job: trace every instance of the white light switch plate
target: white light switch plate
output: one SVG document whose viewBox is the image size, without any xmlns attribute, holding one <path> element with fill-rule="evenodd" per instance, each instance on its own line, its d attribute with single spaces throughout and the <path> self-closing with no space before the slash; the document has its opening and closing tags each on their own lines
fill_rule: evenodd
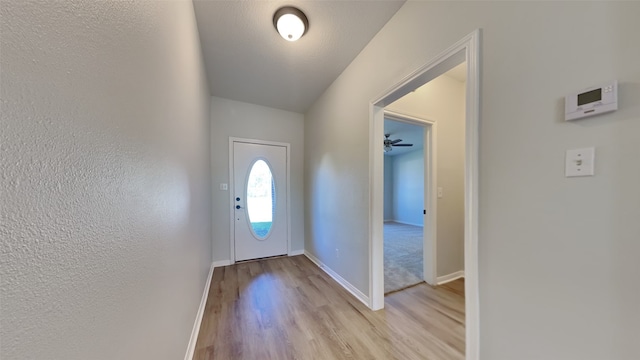
<svg viewBox="0 0 640 360">
<path fill-rule="evenodd" d="M 227 191 L 228 189 L 228 184 L 224 183 L 220 183 L 219 188 L 222 191 Z"/>
<path fill-rule="evenodd" d="M 443 188 L 441 187 L 437 187 L 437 198 L 442 198 L 443 196 Z"/>
<path fill-rule="evenodd" d="M 569 150 L 566 151 L 565 168 L 565 177 L 594 176 L 595 150 L 594 146 L 589 148 L 585 148 Z"/>
</svg>

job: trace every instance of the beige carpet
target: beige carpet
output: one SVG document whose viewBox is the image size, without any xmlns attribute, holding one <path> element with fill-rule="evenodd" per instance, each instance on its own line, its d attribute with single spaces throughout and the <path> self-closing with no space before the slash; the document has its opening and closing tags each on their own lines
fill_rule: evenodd
<svg viewBox="0 0 640 360">
<path fill-rule="evenodd" d="M 408 225 L 392 222 L 384 222 L 384 285 L 385 293 L 399 290 L 414 285 L 423 281 L 423 228 L 418 226 Z"/>
</svg>

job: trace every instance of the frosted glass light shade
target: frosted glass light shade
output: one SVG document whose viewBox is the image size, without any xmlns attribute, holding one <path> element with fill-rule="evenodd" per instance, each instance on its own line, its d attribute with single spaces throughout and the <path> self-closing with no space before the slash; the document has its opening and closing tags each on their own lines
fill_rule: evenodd
<svg viewBox="0 0 640 360">
<path fill-rule="evenodd" d="M 295 41 L 304 35 L 308 27 L 308 21 L 305 15 L 299 9 L 291 7 L 282 7 L 274 15 L 273 22 L 279 34 L 287 41 Z"/>
<path fill-rule="evenodd" d="M 304 32 L 305 28 L 303 23 L 301 19 L 296 16 L 292 14 L 285 14 L 278 19 L 277 23 L 277 27 L 278 31 L 282 37 L 286 40 L 291 41 L 296 41 L 301 37 Z"/>
</svg>

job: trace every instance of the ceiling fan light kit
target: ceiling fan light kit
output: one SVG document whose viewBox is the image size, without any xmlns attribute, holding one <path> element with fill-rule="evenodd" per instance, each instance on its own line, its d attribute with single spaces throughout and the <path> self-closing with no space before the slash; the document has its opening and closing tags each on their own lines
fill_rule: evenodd
<svg viewBox="0 0 640 360">
<path fill-rule="evenodd" d="M 294 7 L 288 6 L 278 8 L 273 17 L 273 22 L 274 26 L 280 35 L 287 41 L 295 41 L 302 37 L 307 32 L 309 25 L 306 15 L 300 10 Z"/>
<path fill-rule="evenodd" d="M 399 143 L 403 140 L 402 139 L 398 139 L 392 140 L 388 138 L 392 135 L 390 134 L 385 134 L 385 137 L 383 145 L 384 152 L 388 152 L 392 151 L 394 145 L 395 146 L 401 146 L 406 147 L 413 146 L 413 144 L 401 144 Z"/>
</svg>

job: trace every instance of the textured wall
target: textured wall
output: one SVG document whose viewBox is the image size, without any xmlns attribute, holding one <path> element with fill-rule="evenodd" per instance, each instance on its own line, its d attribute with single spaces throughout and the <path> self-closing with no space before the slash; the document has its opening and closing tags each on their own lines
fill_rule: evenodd
<svg viewBox="0 0 640 360">
<path fill-rule="evenodd" d="M 230 209 L 232 205 L 229 199 L 229 191 L 219 191 L 219 183 L 229 183 L 229 137 L 235 137 L 290 143 L 290 171 L 291 237 L 291 251 L 300 251 L 304 249 L 304 203 L 303 194 L 304 122 L 302 114 L 216 97 L 211 97 L 211 117 L 212 163 L 216 172 L 213 176 L 213 243 L 214 261 L 223 261 L 230 260 Z"/>
<path fill-rule="evenodd" d="M 98 1 L 4 1 L 0 2 L 1 41 L 0 68 L 1 74 L 0 179 L 1 183 L 0 240 L 0 356 L 3 360 L 178 359 L 184 356 L 211 260 L 210 223 L 209 98 L 191 1 L 138 2 Z"/>
<path fill-rule="evenodd" d="M 443 188 L 443 197 L 437 199 L 437 276 L 444 276 L 464 269 L 464 158 L 465 138 L 464 134 L 465 118 L 465 84 L 447 75 L 437 78 L 389 105 L 387 109 L 401 113 L 435 121 L 437 125 L 437 186 Z"/>
<path fill-rule="evenodd" d="M 600 360 L 604 359 L 627 360 L 640 358 L 640 310 L 640 261 L 640 206 L 640 169 L 638 165 L 640 122 L 640 48 L 638 44 L 640 2 L 455 2 L 408 1 L 305 114 L 306 249 L 311 251 L 322 261 L 366 294 L 369 289 L 369 107 L 369 103 L 404 77 L 477 28 L 482 28 L 482 84 L 479 162 L 479 262 L 481 358 L 485 360 Z M 564 95 L 613 79 L 620 81 L 620 109 L 614 113 L 575 122 L 563 122 Z M 596 146 L 595 177 L 564 178 L 564 156 L 567 149 Z M 348 248 L 350 256 L 337 259 L 332 255 L 336 247 Z"/>
</svg>

